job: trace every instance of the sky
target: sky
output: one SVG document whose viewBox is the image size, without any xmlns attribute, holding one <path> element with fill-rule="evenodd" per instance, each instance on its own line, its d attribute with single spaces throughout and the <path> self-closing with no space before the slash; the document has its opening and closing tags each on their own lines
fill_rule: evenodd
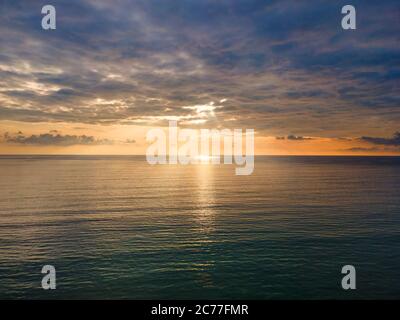
<svg viewBox="0 0 400 320">
<path fill-rule="evenodd" d="M 398 0 L 262 1 L 256 0 L 50 0 L 0 0 L 0 154 L 144 154 L 148 145 L 145 140 L 146 132 L 152 128 L 168 126 L 168 120 L 177 120 L 181 127 L 220 129 L 227 128 L 254 129 L 256 134 L 256 154 L 387 155 L 400 154 L 400 5 Z M 349 3 L 356 8 L 357 30 L 343 30 L 341 26 L 341 7 Z M 57 30 L 43 30 L 41 8 L 49 3 L 56 8 Z"/>
</svg>

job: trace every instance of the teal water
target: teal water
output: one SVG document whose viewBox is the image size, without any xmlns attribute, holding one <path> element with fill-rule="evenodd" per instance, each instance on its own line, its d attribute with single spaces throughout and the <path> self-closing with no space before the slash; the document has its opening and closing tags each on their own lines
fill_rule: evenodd
<svg viewBox="0 0 400 320">
<path fill-rule="evenodd" d="M 0 298 L 57 298 L 188 299 L 192 298 L 261 299 L 361 299 L 400 298 L 400 157 L 257 157 L 254 174 L 250 176 L 234 176 L 234 166 L 225 165 L 217 166 L 149 166 L 142 157 L 2 156 L 0 162 Z M 357 291 L 341 290 L 341 267 L 347 264 L 355 265 L 357 272 Z M 57 290 L 41 290 L 41 267 L 46 264 L 55 265 L 57 272 Z"/>
</svg>

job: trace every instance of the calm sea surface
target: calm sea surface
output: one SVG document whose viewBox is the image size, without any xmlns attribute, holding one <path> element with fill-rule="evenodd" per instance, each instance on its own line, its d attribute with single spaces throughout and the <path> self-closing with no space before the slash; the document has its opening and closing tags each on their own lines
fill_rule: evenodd
<svg viewBox="0 0 400 320">
<path fill-rule="evenodd" d="M 0 160 L 0 298 L 138 298 L 142 299 L 237 298 L 275 299 L 360 298 L 400 298 L 400 157 L 257 157 L 253 176 L 235 176 L 232 165 L 162 166 L 149 166 L 143 157 L 3 156 Z M 357 272 L 357 290 L 349 292 L 341 289 L 341 267 L 347 264 L 355 265 Z M 46 264 L 55 265 L 57 272 L 57 289 L 45 291 L 41 287 L 41 267 Z"/>
</svg>

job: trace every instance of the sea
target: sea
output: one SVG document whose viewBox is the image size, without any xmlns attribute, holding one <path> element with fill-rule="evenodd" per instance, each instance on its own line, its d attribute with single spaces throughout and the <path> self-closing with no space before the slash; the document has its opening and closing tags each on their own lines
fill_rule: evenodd
<svg viewBox="0 0 400 320">
<path fill-rule="evenodd" d="M 0 299 L 346 299 L 400 299 L 400 157 L 256 156 L 254 174 L 247 176 L 235 176 L 235 165 L 149 165 L 144 156 L 0 156 Z M 56 290 L 42 289 L 42 268 L 46 265 L 54 266 L 56 273 Z M 348 264 L 355 268 L 356 289 L 344 290 L 342 286 L 342 268 Z"/>
</svg>

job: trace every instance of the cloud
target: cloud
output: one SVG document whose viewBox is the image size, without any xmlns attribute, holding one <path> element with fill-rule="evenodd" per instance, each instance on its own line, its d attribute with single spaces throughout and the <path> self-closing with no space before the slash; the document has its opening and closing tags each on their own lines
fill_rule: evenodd
<svg viewBox="0 0 400 320">
<path fill-rule="evenodd" d="M 373 144 L 377 145 L 394 146 L 400 146 L 400 132 L 395 132 L 392 138 L 373 137 L 364 136 L 360 138 L 360 140 Z"/>
<path fill-rule="evenodd" d="M 337 150 L 340 151 L 350 152 L 369 153 L 379 153 L 386 152 L 398 154 L 399 150 L 398 148 L 391 146 L 386 146 L 384 147 L 378 146 L 374 147 L 352 147 L 352 148 Z"/>
<path fill-rule="evenodd" d="M 275 139 L 278 140 L 284 140 L 299 141 L 310 140 L 314 140 L 314 138 L 308 137 L 299 136 L 293 135 L 288 135 L 287 137 L 283 136 L 276 136 Z"/>
<path fill-rule="evenodd" d="M 382 151 L 382 149 L 374 147 L 370 148 L 358 147 L 352 147 L 354 148 L 350 148 L 342 150 L 341 151 L 359 152 L 377 152 Z"/>
<path fill-rule="evenodd" d="M 294 135 L 288 135 L 287 138 L 287 140 L 300 141 L 309 140 L 313 140 L 313 138 L 309 137 L 298 136 Z"/>
<path fill-rule="evenodd" d="M 106 139 L 97 139 L 92 136 L 82 135 L 79 136 L 75 135 L 64 135 L 53 133 L 47 133 L 35 135 L 26 136 L 20 132 L 15 135 L 11 135 L 8 133 L 4 133 L 4 139 L 6 143 L 16 144 L 33 145 L 56 145 L 61 146 L 84 145 L 104 145 L 113 144 L 113 141 Z"/>
<path fill-rule="evenodd" d="M 283 132 L 300 132 L 308 136 L 347 136 L 376 135 L 377 124 L 385 123 L 388 130 L 396 130 L 400 119 L 399 107 L 400 53 L 397 36 L 400 32 L 398 20 L 398 1 L 388 0 L 376 4 L 373 0 L 354 0 L 353 4 L 361 15 L 356 33 L 343 31 L 340 26 L 342 1 L 312 0 L 308 1 L 266 0 L 233 1 L 127 0 L 110 1 L 100 0 L 53 0 L 58 20 L 57 31 L 45 33 L 40 26 L 41 15 L 36 2 L 23 0 L 2 1 L 2 10 L 7 13 L 0 22 L 0 41 L 3 45 L 0 56 L 0 119 L 27 122 L 64 122 L 80 124 L 116 124 L 155 125 L 154 120 L 168 116 L 186 120 L 204 126 L 217 125 L 227 127 L 255 128 L 258 132 L 273 135 Z M 198 106 L 226 99 L 222 108 L 200 113 Z"/>
<path fill-rule="evenodd" d="M 136 143 L 136 140 L 132 139 L 127 139 L 126 138 L 125 143 L 129 144 L 133 144 Z"/>
</svg>

